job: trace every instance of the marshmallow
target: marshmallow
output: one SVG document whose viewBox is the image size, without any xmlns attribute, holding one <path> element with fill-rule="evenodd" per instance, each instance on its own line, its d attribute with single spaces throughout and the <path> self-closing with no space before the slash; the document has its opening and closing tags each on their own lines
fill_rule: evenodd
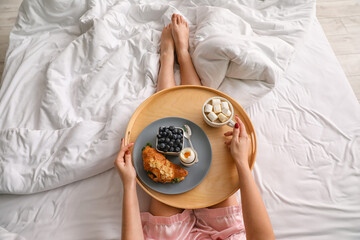
<svg viewBox="0 0 360 240">
<path fill-rule="evenodd" d="M 207 115 L 210 121 L 214 122 L 218 117 L 214 112 L 211 112 Z"/>
<path fill-rule="evenodd" d="M 213 106 L 209 104 L 207 104 L 206 103 L 205 108 L 204 112 L 206 113 L 208 113 L 212 112 Z"/>
<path fill-rule="evenodd" d="M 231 116 L 231 111 L 228 109 L 222 109 L 222 113 L 226 116 L 229 117 Z"/>
<path fill-rule="evenodd" d="M 228 102 L 223 101 L 222 103 L 221 101 L 221 105 L 222 109 L 229 109 L 229 105 Z"/>
<path fill-rule="evenodd" d="M 212 100 L 212 105 L 214 105 L 214 106 L 218 104 L 220 105 L 221 104 L 221 100 L 217 98 L 213 99 Z"/>
<path fill-rule="evenodd" d="M 228 120 L 228 118 L 222 113 L 221 112 L 218 116 L 219 120 L 222 122 L 224 122 Z"/>
<path fill-rule="evenodd" d="M 221 105 L 220 104 L 216 104 L 215 106 L 214 104 L 214 112 L 216 113 L 220 113 L 221 111 Z"/>
</svg>

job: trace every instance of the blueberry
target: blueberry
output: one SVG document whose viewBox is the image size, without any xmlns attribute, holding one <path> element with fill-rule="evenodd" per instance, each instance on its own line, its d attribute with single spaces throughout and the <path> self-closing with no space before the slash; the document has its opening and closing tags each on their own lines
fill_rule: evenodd
<svg viewBox="0 0 360 240">
<path fill-rule="evenodd" d="M 170 147 L 169 152 L 174 152 L 174 147 Z"/>
<path fill-rule="evenodd" d="M 170 130 L 174 130 L 176 128 L 174 126 L 170 126 L 169 128 Z"/>
<path fill-rule="evenodd" d="M 169 137 L 168 139 L 167 137 L 165 140 L 166 143 L 169 143 L 170 141 Z"/>
<path fill-rule="evenodd" d="M 164 150 L 167 151 L 171 148 L 170 147 L 169 145 L 165 145 Z"/>
<path fill-rule="evenodd" d="M 161 136 L 159 133 L 157 136 L 158 139 L 162 137 Z"/>
<path fill-rule="evenodd" d="M 165 144 L 163 143 L 162 143 L 158 145 L 160 149 L 164 149 L 165 148 Z"/>
<path fill-rule="evenodd" d="M 171 147 L 175 146 L 174 145 L 174 142 L 170 142 L 169 145 Z"/>
<path fill-rule="evenodd" d="M 180 144 L 181 140 L 180 142 L 180 139 L 176 139 L 175 143 L 176 142 L 178 144 Z"/>
<path fill-rule="evenodd" d="M 179 148 L 181 148 L 181 150 L 183 146 L 181 142 L 179 145 Z"/>
<path fill-rule="evenodd" d="M 180 148 L 178 147 L 176 147 L 175 150 L 176 152 L 180 152 Z"/>
<path fill-rule="evenodd" d="M 159 127 L 159 132 L 162 132 L 164 129 L 164 127 Z"/>
<path fill-rule="evenodd" d="M 169 138 L 172 139 L 174 135 L 170 132 L 168 135 Z"/>
</svg>

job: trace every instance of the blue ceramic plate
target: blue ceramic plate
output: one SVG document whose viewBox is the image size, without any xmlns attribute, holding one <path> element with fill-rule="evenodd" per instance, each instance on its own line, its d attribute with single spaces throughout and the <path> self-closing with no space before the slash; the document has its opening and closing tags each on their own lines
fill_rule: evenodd
<svg viewBox="0 0 360 240">
<path fill-rule="evenodd" d="M 155 121 L 146 127 L 139 135 L 136 140 L 133 150 L 133 161 L 137 174 L 142 182 L 150 188 L 158 192 L 166 194 L 178 194 L 186 192 L 196 187 L 202 181 L 209 171 L 212 160 L 212 150 L 210 142 L 204 131 L 196 124 L 184 118 L 172 117 L 167 117 Z M 178 156 L 165 155 L 167 159 L 189 171 L 187 177 L 182 181 L 178 183 L 158 183 L 149 178 L 143 167 L 142 148 L 149 142 L 155 149 L 156 137 L 160 126 L 173 126 L 182 128 L 185 124 L 189 125 L 192 131 L 191 139 L 193 146 L 197 152 L 199 161 L 190 167 L 186 167 L 181 164 Z M 184 138 L 184 147 L 190 147 L 188 140 Z"/>
</svg>

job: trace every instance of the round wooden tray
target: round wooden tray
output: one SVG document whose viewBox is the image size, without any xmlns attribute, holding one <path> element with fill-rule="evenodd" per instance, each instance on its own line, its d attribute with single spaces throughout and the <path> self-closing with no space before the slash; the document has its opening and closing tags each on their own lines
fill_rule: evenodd
<svg viewBox="0 0 360 240">
<path fill-rule="evenodd" d="M 236 192 L 239 188 L 239 181 L 235 165 L 229 151 L 224 143 L 225 139 L 224 132 L 231 130 L 228 126 L 217 128 L 211 127 L 205 123 L 202 117 L 202 108 L 205 101 L 209 98 L 216 96 L 220 96 L 226 98 L 232 103 L 235 112 L 241 119 L 245 125 L 251 142 L 251 147 L 248 160 L 250 168 L 252 169 L 255 161 L 257 147 L 255 131 L 251 122 L 248 116 L 242 107 L 233 99 L 229 96 L 217 90 L 202 86 L 179 86 L 161 91 L 153 95 L 147 99 L 136 109 L 129 122 L 126 130 L 125 143 L 136 142 L 137 137 L 145 127 L 154 121 L 166 117 L 180 117 L 192 121 L 202 128 L 207 135 L 212 146 L 213 157 L 210 169 L 207 175 L 199 185 L 190 191 L 181 194 L 171 195 L 156 192 L 145 185 L 137 178 L 138 184 L 152 197 L 168 205 L 179 208 L 192 209 L 207 207 L 218 203 L 224 200 Z"/>
</svg>

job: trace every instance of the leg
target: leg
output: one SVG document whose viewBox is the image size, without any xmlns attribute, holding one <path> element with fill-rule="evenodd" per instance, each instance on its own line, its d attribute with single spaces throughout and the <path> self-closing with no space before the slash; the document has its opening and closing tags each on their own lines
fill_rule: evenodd
<svg viewBox="0 0 360 240">
<path fill-rule="evenodd" d="M 197 74 L 189 53 L 189 30 L 188 23 L 184 20 L 182 16 L 177 14 L 172 14 L 172 35 L 175 43 L 175 47 L 180 68 L 181 85 L 201 85 L 201 82 Z"/>
<path fill-rule="evenodd" d="M 184 210 L 182 209 L 181 209 L 169 206 L 153 198 L 151 200 L 149 213 L 150 212 L 153 216 L 162 216 L 169 217 L 176 214 L 180 213 Z"/>
<path fill-rule="evenodd" d="M 231 195 L 230 197 L 223 201 L 215 205 L 208 207 L 211 209 L 216 208 L 220 208 L 232 206 L 239 206 L 239 204 L 236 198 L 235 194 Z"/>
<path fill-rule="evenodd" d="M 174 87 L 175 85 L 175 81 L 173 69 L 174 61 L 174 42 L 172 36 L 171 24 L 170 24 L 165 27 L 164 28 L 161 36 L 160 49 L 160 69 L 158 79 L 157 91 L 160 91 L 167 88 Z"/>
</svg>

